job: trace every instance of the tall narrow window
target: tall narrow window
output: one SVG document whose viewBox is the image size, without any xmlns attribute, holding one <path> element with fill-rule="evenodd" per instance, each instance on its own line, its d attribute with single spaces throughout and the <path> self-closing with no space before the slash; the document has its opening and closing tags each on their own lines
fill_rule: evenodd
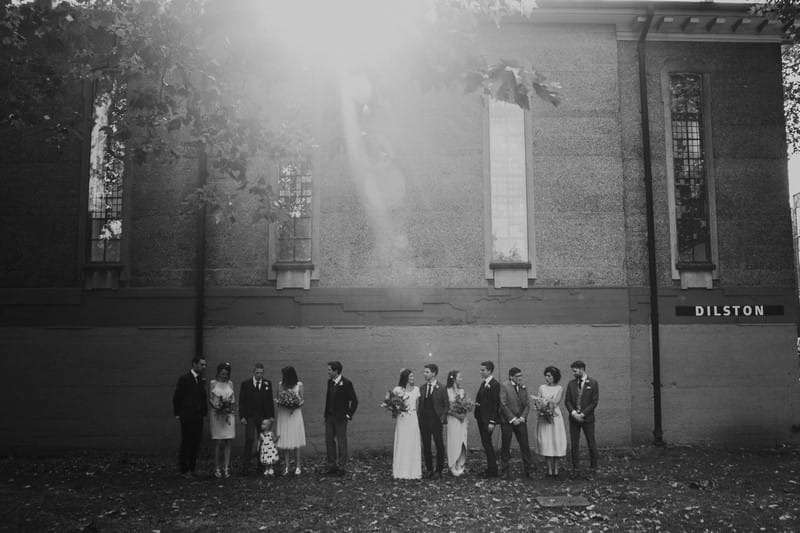
<svg viewBox="0 0 800 533">
<path fill-rule="evenodd" d="M 674 74 L 670 76 L 672 129 L 672 143 L 675 196 L 675 209 L 678 243 L 678 263 L 711 263 L 710 229 L 704 139 L 702 77 L 694 74 Z"/>
<path fill-rule="evenodd" d="M 491 237 L 489 263 L 495 287 L 527 287 L 529 271 L 531 267 L 529 256 L 528 199 L 525 126 L 525 112 L 516 105 L 491 100 L 489 107 L 489 165 L 490 233 Z"/>
<path fill-rule="evenodd" d="M 713 167 L 710 156 L 707 76 L 697 73 L 673 73 L 668 74 L 666 82 L 669 97 L 666 102 L 667 124 L 668 172 L 670 184 L 670 210 L 673 278 L 680 279 L 682 288 L 700 287 L 709 288 L 713 286 L 712 276 L 715 270 L 716 242 L 714 211 L 714 196 Z"/>
<path fill-rule="evenodd" d="M 88 233 L 87 262 L 92 263 L 119 263 L 122 259 L 121 247 L 123 224 L 123 182 L 125 145 L 120 141 L 112 139 L 115 128 L 113 119 L 123 112 L 126 103 L 119 89 L 101 94 L 97 97 L 94 108 L 94 120 L 91 135 L 91 147 L 89 171 L 88 204 Z"/>
<path fill-rule="evenodd" d="M 274 240 L 270 245 L 270 256 L 274 274 L 269 277 L 276 280 L 276 287 L 280 289 L 295 288 L 310 289 L 312 276 L 317 279 L 313 258 L 315 253 L 313 220 L 314 216 L 313 189 L 313 176 L 311 165 L 296 163 L 284 163 L 279 167 L 277 188 L 279 197 L 278 204 L 285 217 L 274 226 L 276 230 L 271 234 Z"/>
<path fill-rule="evenodd" d="M 279 206 L 288 214 L 288 219 L 281 223 L 278 229 L 278 262 L 310 262 L 312 258 L 312 177 L 310 170 L 295 164 L 285 164 L 281 166 L 279 180 Z"/>
</svg>

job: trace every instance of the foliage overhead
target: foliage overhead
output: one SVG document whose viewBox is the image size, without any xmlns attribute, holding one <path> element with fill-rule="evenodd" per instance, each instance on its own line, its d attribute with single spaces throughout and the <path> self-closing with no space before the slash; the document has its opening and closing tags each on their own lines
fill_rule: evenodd
<svg viewBox="0 0 800 533">
<path fill-rule="evenodd" d="M 264 27 L 264 20 L 281 25 L 279 6 L 292 0 L 108 0 L 32 1 L 0 0 L 0 127 L 43 131 L 59 146 L 86 136 L 86 112 L 79 96 L 81 90 L 100 95 L 120 86 L 126 89 L 125 112 L 113 115 L 106 132 L 113 143 L 123 142 L 137 164 L 156 158 L 178 158 L 205 153 L 212 177 L 227 177 L 260 199 L 257 218 L 275 219 L 276 203 L 265 176 L 250 176 L 247 165 L 255 156 L 278 160 L 306 161 L 315 145 L 311 102 L 315 95 L 315 81 L 330 75 L 326 65 L 288 53 L 285 44 Z M 533 97 L 558 105 L 557 85 L 548 83 L 541 73 L 510 61 L 489 66 L 476 50 L 475 35 L 482 25 L 499 23 L 507 17 L 526 17 L 536 5 L 532 0 L 418 0 L 415 23 L 422 38 L 402 52 L 412 56 L 409 75 L 427 89 L 456 85 L 528 108 Z M 216 212 L 232 205 L 211 183 L 206 189 L 198 191 L 195 199 L 210 203 Z"/>
</svg>

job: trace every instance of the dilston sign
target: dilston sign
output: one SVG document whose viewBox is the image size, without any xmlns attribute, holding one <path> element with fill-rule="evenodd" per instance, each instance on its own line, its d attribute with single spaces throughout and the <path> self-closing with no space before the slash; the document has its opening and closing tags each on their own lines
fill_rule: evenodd
<svg viewBox="0 0 800 533">
<path fill-rule="evenodd" d="M 697 305 L 693 306 L 676 306 L 676 315 L 681 316 L 704 317 L 758 317 L 780 315 L 784 315 L 784 307 L 781 305 Z"/>
</svg>

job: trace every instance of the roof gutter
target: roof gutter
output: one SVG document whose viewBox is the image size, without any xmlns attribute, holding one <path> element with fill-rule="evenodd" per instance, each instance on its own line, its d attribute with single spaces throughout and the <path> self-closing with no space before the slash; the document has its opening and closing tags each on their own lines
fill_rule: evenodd
<svg viewBox="0 0 800 533">
<path fill-rule="evenodd" d="M 661 397 L 660 346 L 659 314 L 658 303 L 658 274 L 656 258 L 655 225 L 654 215 L 652 162 L 647 84 L 646 57 L 646 40 L 654 15 L 653 5 L 648 5 L 646 20 L 639 36 L 637 48 L 639 73 L 640 102 L 641 116 L 641 130 L 646 202 L 647 240 L 649 283 L 651 339 L 653 387 L 654 397 L 654 445 L 663 445 Z"/>
</svg>

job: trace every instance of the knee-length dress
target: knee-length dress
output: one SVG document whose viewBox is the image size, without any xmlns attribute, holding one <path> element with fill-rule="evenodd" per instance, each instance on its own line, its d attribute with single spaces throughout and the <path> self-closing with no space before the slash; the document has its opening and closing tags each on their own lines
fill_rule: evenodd
<svg viewBox="0 0 800 533">
<path fill-rule="evenodd" d="M 277 445 L 278 449 L 291 449 L 306 446 L 306 439 L 302 411 L 302 407 L 292 409 L 277 404 L 275 408 L 276 412 L 276 433 L 278 437 Z M 302 382 L 298 382 L 295 386 L 290 389 L 293 392 L 300 398 L 302 406 L 303 398 L 303 387 Z M 286 390 L 281 383 L 278 389 L 279 396 L 281 390 Z"/>
<path fill-rule="evenodd" d="M 448 466 L 454 475 L 459 475 L 463 472 L 466 460 L 467 446 L 467 439 L 468 417 L 466 416 L 462 419 L 448 414 L 447 419 L 446 432 L 447 442 L 446 446 Z M 456 395 L 463 396 L 465 393 L 464 389 L 459 389 L 447 388 L 448 400 L 452 403 L 455 399 Z"/>
<path fill-rule="evenodd" d="M 209 384 L 209 403 L 212 405 L 209 413 L 209 427 L 212 440 L 234 439 L 235 435 L 235 398 L 233 384 L 229 381 L 223 382 L 211 380 Z M 229 402 L 230 408 L 230 412 L 226 414 L 224 411 L 219 409 L 224 402 Z"/>
<path fill-rule="evenodd" d="M 404 392 L 405 396 L 404 400 L 408 411 L 404 413 L 400 413 L 397 418 L 394 436 L 393 459 L 392 469 L 394 479 L 422 479 L 422 464 L 421 437 L 416 408 L 420 393 L 419 388 L 415 386 L 412 390 Z"/>
<path fill-rule="evenodd" d="M 540 416 L 537 425 L 537 441 L 539 454 L 546 457 L 564 457 L 566 453 L 567 442 L 566 433 L 564 422 L 559 405 L 563 395 L 563 388 L 559 385 L 541 385 L 539 389 L 539 396 L 553 401 L 555 405 L 554 413 L 552 421 L 546 421 Z"/>
</svg>

